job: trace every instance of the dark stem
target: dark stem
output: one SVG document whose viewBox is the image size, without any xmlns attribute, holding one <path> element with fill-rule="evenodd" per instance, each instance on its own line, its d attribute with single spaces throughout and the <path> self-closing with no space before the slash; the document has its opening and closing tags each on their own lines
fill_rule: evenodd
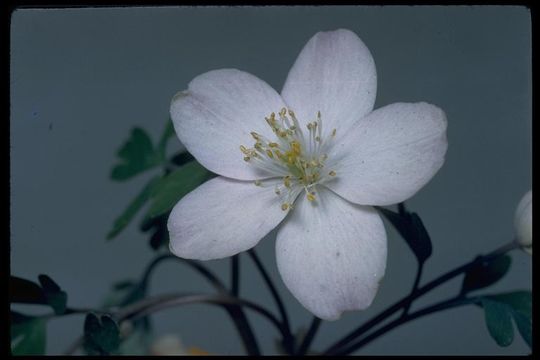
<svg viewBox="0 0 540 360">
<path fill-rule="evenodd" d="M 151 274 L 157 265 L 163 261 L 168 259 L 178 261 L 186 264 L 201 274 L 222 294 L 229 294 L 229 292 L 220 279 L 204 266 L 194 260 L 184 259 L 171 254 L 164 254 L 154 259 L 148 266 L 144 274 L 140 283 L 143 288 L 146 289 Z M 242 340 L 246 352 L 250 355 L 260 355 L 259 347 L 251 326 L 241 307 L 231 306 L 226 308 L 226 309 L 234 323 L 237 330 Z M 236 291 L 238 291 L 238 280 L 237 282 Z M 234 272 L 234 259 L 233 261 L 233 274 Z M 236 275 L 238 278 L 238 273 Z M 235 291 L 233 286 L 233 291 Z"/>
<path fill-rule="evenodd" d="M 310 327 L 296 353 L 296 355 L 300 356 L 304 356 L 307 352 L 319 328 L 322 321 L 320 318 L 315 317 L 314 316 L 310 326 Z"/>
<path fill-rule="evenodd" d="M 254 311 L 270 321 L 283 334 L 284 330 L 283 325 L 273 314 L 264 308 L 256 304 L 246 300 L 232 297 L 224 294 L 217 295 L 168 294 L 143 299 L 124 308 L 114 314 L 115 317 L 119 323 L 128 320 L 132 321 L 159 311 L 178 306 L 191 304 L 204 303 L 222 306 L 226 308 L 233 307 L 245 307 Z M 82 337 L 80 337 L 66 350 L 65 354 L 69 355 L 76 351 L 77 348 L 82 345 Z"/>
<path fill-rule="evenodd" d="M 332 354 L 336 351 L 363 334 L 379 323 L 395 313 L 413 301 L 431 290 L 476 266 L 479 262 L 493 259 L 520 246 L 514 241 L 500 247 L 486 255 L 481 256 L 442 275 L 428 283 L 394 304 L 351 332 L 346 336 L 329 347 L 324 353 L 327 354 Z"/>
<path fill-rule="evenodd" d="M 255 264 L 271 293 L 278 308 L 278 310 L 281 316 L 284 327 L 286 329 L 286 333 L 284 333 L 284 345 L 285 349 L 292 353 L 294 348 L 294 338 L 291 333 L 290 329 L 290 325 L 287 313 L 283 303 L 280 296 L 273 283 L 264 266 L 258 257 L 254 249 L 248 250 L 248 254 Z"/>
<path fill-rule="evenodd" d="M 226 307 L 226 309 L 230 314 L 243 341 L 244 347 L 248 355 L 261 355 L 259 346 L 247 317 L 241 307 L 235 306 L 230 307 Z M 234 297 L 238 297 L 239 293 L 239 272 L 240 270 L 239 255 L 236 255 L 231 258 L 231 295 Z"/>
<path fill-rule="evenodd" d="M 423 260 L 422 262 L 419 262 L 416 275 L 411 292 L 410 293 L 412 294 L 416 292 L 418 288 L 421 278 L 423 270 L 424 264 Z M 402 316 L 406 316 L 408 313 L 413 301 L 411 298 L 408 302 L 404 307 L 403 311 Z"/>
<path fill-rule="evenodd" d="M 239 259 L 239 255 L 234 255 L 231 259 L 231 294 L 236 297 L 239 295 L 239 266 L 240 268 Z"/>
<path fill-rule="evenodd" d="M 173 260 L 187 265 L 196 271 L 203 276 L 212 284 L 214 288 L 220 292 L 227 293 L 227 289 L 220 279 L 204 266 L 193 260 L 185 259 L 177 257 L 171 254 L 165 254 L 157 257 L 148 265 L 142 277 L 140 284 L 145 288 L 147 287 L 151 274 L 158 264 L 165 260 Z"/>
<path fill-rule="evenodd" d="M 359 349 L 377 338 L 399 326 L 420 317 L 436 312 L 460 306 L 474 303 L 480 301 L 476 298 L 465 298 L 460 296 L 460 297 L 450 299 L 425 308 L 416 312 L 401 317 L 389 323 L 360 340 L 341 349 L 332 355 L 348 355 Z"/>
</svg>

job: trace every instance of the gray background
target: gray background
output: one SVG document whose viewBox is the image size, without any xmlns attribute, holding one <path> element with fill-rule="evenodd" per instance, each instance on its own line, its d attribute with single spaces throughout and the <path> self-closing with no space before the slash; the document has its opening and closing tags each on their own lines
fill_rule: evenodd
<svg viewBox="0 0 540 360">
<path fill-rule="evenodd" d="M 513 214 L 518 201 L 531 186 L 531 29 L 529 10 L 521 7 L 223 7 L 67 9 L 20 9 L 11 16 L 11 272 L 34 280 L 40 272 L 51 275 L 68 291 L 71 306 L 98 306 L 113 281 L 137 277 L 152 256 L 146 240 L 133 224 L 113 242 L 104 242 L 113 220 L 154 173 L 145 174 L 122 184 L 108 179 L 116 151 L 134 125 L 143 127 L 157 139 L 167 119 L 171 97 L 197 75 L 212 69 L 230 67 L 248 71 L 280 90 L 289 69 L 305 42 L 318 31 L 345 28 L 355 31 L 371 50 L 379 73 L 376 108 L 398 101 L 427 101 L 443 108 L 448 116 L 449 148 L 446 163 L 434 179 L 407 204 L 421 215 L 433 238 L 434 253 L 427 263 L 423 282 L 513 238 Z M 364 347 L 362 354 L 526 354 L 529 350 L 519 335 L 511 346 L 500 349 L 488 335 L 481 310 L 471 306 L 436 314 L 406 325 Z M 155 315 L 156 333 L 178 332 L 186 344 L 202 347 L 213 353 L 236 354 L 242 350 L 229 318 L 218 308 L 196 305 Z M 415 271 L 413 255 L 389 225 L 389 251 L 387 273 L 372 307 L 363 312 L 347 313 L 340 321 L 323 324 L 314 344 L 319 350 L 405 294 L 410 288 Z M 176 263 L 167 263 L 156 271 L 152 291 L 212 291 L 197 275 Z M 294 329 L 308 325 L 311 317 L 285 289 L 276 271 L 273 233 L 256 247 L 288 305 Z M 60 353 L 82 331 L 82 317 L 76 316 L 49 321 L 48 353 Z M 523 252 L 514 252 L 511 273 L 488 292 L 531 288 L 531 258 Z M 248 258 L 243 257 L 242 295 L 273 308 L 271 298 Z M 257 315 L 251 315 L 264 351 L 272 353 L 277 332 Z M 460 285 L 460 278 L 425 297 L 420 306 L 453 295 Z M 228 260 L 207 263 L 228 281 Z M 170 154 L 181 146 L 175 138 L 169 146 Z"/>
</svg>

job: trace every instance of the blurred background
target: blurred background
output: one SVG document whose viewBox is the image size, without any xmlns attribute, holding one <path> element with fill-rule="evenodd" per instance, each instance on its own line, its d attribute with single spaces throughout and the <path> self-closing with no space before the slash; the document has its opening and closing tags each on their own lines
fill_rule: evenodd
<svg viewBox="0 0 540 360">
<path fill-rule="evenodd" d="M 49 275 L 68 292 L 71 307 L 98 307 L 115 281 L 137 278 L 154 255 L 148 244 L 148 236 L 137 230 L 143 211 L 127 229 L 110 243 L 104 240 L 114 220 L 158 169 L 123 183 L 111 181 L 110 174 L 118 150 L 134 126 L 143 127 L 157 140 L 168 120 L 170 99 L 198 74 L 217 68 L 237 68 L 256 75 L 280 91 L 291 65 L 307 40 L 318 31 L 347 28 L 357 33 L 369 48 L 377 65 L 378 85 L 376 108 L 395 102 L 427 101 L 440 107 L 447 113 L 449 147 L 445 165 L 427 186 L 406 203 L 410 209 L 419 213 L 432 237 L 434 253 L 427 262 L 422 284 L 480 254 L 490 251 L 513 238 L 513 215 L 520 198 L 532 187 L 531 17 L 527 7 L 496 6 L 397 6 L 275 7 L 209 7 L 18 9 L 11 17 L 11 274 L 34 280 L 41 272 Z M 513 345 L 500 349 L 487 333 L 481 308 L 467 306 L 431 315 L 400 327 L 366 346 L 359 354 L 392 355 L 461 355 L 528 354 L 528 347 L 517 333 Z M 214 354 L 242 354 L 242 345 L 226 312 L 202 304 L 161 312 L 153 317 L 156 334 L 178 333 L 187 346 L 196 346 Z M 313 345 L 318 351 L 409 292 L 416 270 L 412 252 L 388 223 L 388 270 L 373 304 L 367 311 L 346 313 L 340 321 L 323 323 Z M 151 289 L 153 294 L 169 291 L 202 292 L 214 291 L 196 273 L 171 261 L 156 269 Z M 312 317 L 287 291 L 277 273 L 274 252 L 275 233 L 270 233 L 256 248 L 287 304 L 294 330 L 308 326 Z M 47 352 L 61 354 L 82 332 L 83 316 L 72 316 L 48 321 Z M 531 256 L 514 250 L 509 274 L 485 293 L 531 288 Z M 274 310 L 274 304 L 263 282 L 247 256 L 242 256 L 241 295 Z M 266 320 L 248 312 L 265 354 L 276 353 L 275 340 L 279 336 Z M 447 297 L 459 290 L 461 277 L 421 299 L 413 309 Z M 229 261 L 207 261 L 208 266 L 229 281 Z M 169 155 L 182 148 L 176 137 L 169 142 Z"/>
</svg>

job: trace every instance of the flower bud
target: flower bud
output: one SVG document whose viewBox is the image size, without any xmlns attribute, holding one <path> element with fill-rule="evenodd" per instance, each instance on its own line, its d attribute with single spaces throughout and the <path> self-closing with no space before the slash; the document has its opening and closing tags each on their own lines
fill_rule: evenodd
<svg viewBox="0 0 540 360">
<path fill-rule="evenodd" d="M 525 194 L 519 203 L 516 210 L 515 214 L 514 223 L 517 239 L 517 241 L 522 247 L 525 251 L 532 255 L 532 190 L 531 190 Z"/>
</svg>

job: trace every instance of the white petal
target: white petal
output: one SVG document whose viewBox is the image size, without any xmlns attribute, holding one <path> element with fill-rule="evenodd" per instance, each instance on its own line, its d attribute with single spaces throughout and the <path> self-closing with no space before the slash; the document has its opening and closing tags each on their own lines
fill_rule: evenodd
<svg viewBox="0 0 540 360">
<path fill-rule="evenodd" d="M 306 123 L 315 120 L 316 115 L 319 110 L 323 120 L 323 128 L 326 133 L 337 127 L 337 137 L 345 134 L 353 123 L 371 111 L 374 105 L 376 93 L 376 71 L 374 61 L 368 49 L 355 33 L 344 29 L 334 31 L 320 32 L 314 35 L 303 48 L 287 77 L 282 93 L 283 98 L 290 108 L 294 110 L 298 119 Z"/>
<path fill-rule="evenodd" d="M 277 235 L 276 252 L 278 269 L 287 287 L 303 306 L 321 319 L 330 320 L 337 320 L 343 311 L 367 308 L 372 302 L 385 271 L 387 251 L 386 234 L 380 217 L 373 208 L 351 204 L 327 189 L 319 188 L 316 202 L 310 203 L 303 195 L 298 199 L 297 204 L 289 218 L 282 224 Z"/>
<path fill-rule="evenodd" d="M 267 137 L 274 136 L 265 119 L 273 112 L 279 112 L 285 105 L 279 94 L 265 82 L 248 73 L 233 69 L 223 69 L 208 72 L 198 76 L 189 83 L 188 90 L 177 94 L 171 102 L 170 114 L 178 137 L 188 150 L 204 166 L 213 172 L 228 177 L 244 180 L 250 180 L 269 176 L 243 160 L 244 155 L 239 149 L 240 144 L 251 148 L 256 141 L 251 137 L 250 132 L 254 131 Z"/>
<path fill-rule="evenodd" d="M 326 185 L 348 200 L 359 204 L 370 205 L 389 205 L 403 201 L 411 197 L 431 179 L 443 164 L 447 146 L 446 132 L 447 124 L 446 117 L 443 111 L 435 106 L 425 103 L 395 103 L 376 110 L 356 124 L 347 136 L 331 150 L 329 158 L 333 162 L 328 164 L 337 172 L 337 177 Z"/>
<path fill-rule="evenodd" d="M 183 258 L 205 260 L 228 257 L 249 249 L 254 246 L 267 234 L 280 223 L 287 213 L 281 210 L 279 199 L 275 194 L 273 187 L 263 187 L 255 186 L 253 182 L 238 181 L 221 177 L 216 177 L 203 184 L 180 200 L 173 209 L 168 220 L 168 227 L 170 238 L 170 250 L 176 255 Z"/>
<path fill-rule="evenodd" d="M 514 223 L 518 242 L 523 245 L 525 250 L 530 254 L 532 254 L 532 190 L 529 190 L 523 197 L 518 205 L 516 209 Z"/>
</svg>

